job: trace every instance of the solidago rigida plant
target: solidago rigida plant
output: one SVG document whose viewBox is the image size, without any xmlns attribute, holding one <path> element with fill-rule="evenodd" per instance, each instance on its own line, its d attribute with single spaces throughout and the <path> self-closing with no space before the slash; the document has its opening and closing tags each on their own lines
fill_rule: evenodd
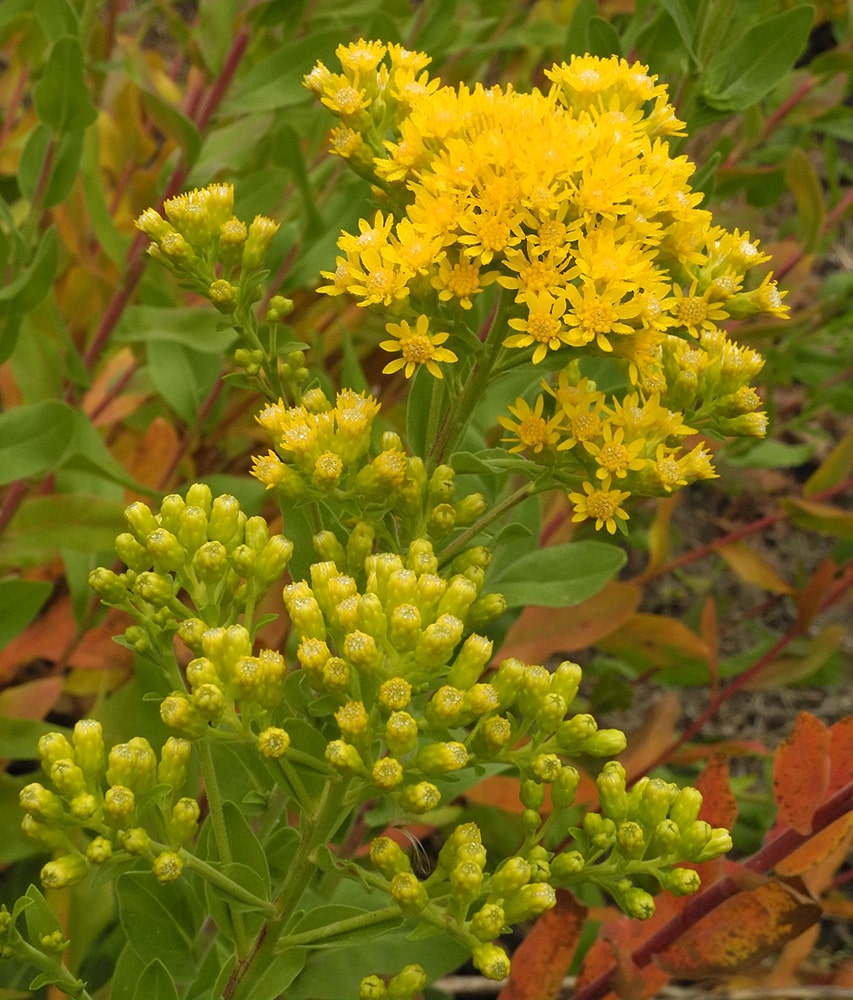
<svg viewBox="0 0 853 1000">
<path fill-rule="evenodd" d="M 494 637 L 509 603 L 489 581 L 518 511 L 540 494 L 564 493 L 582 530 L 624 533 L 634 497 L 662 496 L 715 474 L 711 454 L 697 436 L 763 435 L 766 419 L 753 384 L 763 359 L 722 332 L 724 320 L 786 311 L 772 278 L 754 279 L 750 270 L 767 259 L 747 234 L 716 226 L 689 183 L 693 165 L 672 155 L 666 138 L 684 133 L 664 90 L 642 65 L 587 56 L 548 69 L 543 89 L 447 87 L 428 75 L 429 56 L 394 45 L 361 41 L 338 49 L 340 73 L 318 63 L 304 83 L 341 122 L 331 132 L 331 150 L 374 186 L 376 213 L 339 237 L 340 254 L 319 288 L 379 317 L 386 373 L 410 382 L 405 438 L 385 420 L 379 397 L 350 386 L 331 393 L 287 331 L 288 299 L 265 295 L 264 256 L 278 225 L 262 216 L 247 224 L 233 215 L 233 188 L 222 182 L 171 199 L 137 219 L 156 261 L 213 304 L 235 334 L 235 378 L 259 391 L 257 421 L 267 444 L 250 471 L 281 501 L 283 535 L 202 484 L 164 498 L 158 511 L 134 502 L 115 545 L 124 570 L 97 569 L 90 582 L 103 601 L 135 618 L 121 640 L 158 667 L 160 718 L 175 734 L 157 749 L 141 736 L 107 747 L 98 721 L 86 720 L 38 745 L 46 780 L 23 788 L 24 830 L 53 853 L 40 875 L 47 890 L 115 877 L 119 907 L 135 916 L 113 980 L 114 996 L 404 1000 L 468 957 L 484 977 L 500 980 L 511 967 L 501 936 L 555 906 L 557 889 L 604 891 L 633 918 L 652 916 L 658 891 L 689 895 L 700 887 L 694 865 L 727 852 L 730 834 L 699 819 L 700 792 L 647 776 L 626 787 L 623 732 L 604 728 L 576 702 L 582 670 L 572 661 L 549 667 L 501 657 Z M 35 887 L 0 919 L 0 955 L 37 966 L 40 978 L 79 998 L 91 996 L 58 957 L 69 943 Z M 484 774 L 518 775 L 523 808 L 519 840 L 504 856 L 486 848 L 476 822 L 455 823 L 454 799 Z M 358 943 L 376 967 L 324 990 L 311 977 L 333 951 Z M 291 637 L 285 649 L 263 648 L 257 639 L 268 591 L 281 591 Z M 574 806 L 581 766 L 597 775 L 598 811 Z M 442 833 L 429 861 L 405 827 L 414 820 Z M 525 560 L 532 587 L 544 573 L 532 552 Z"/>
</svg>

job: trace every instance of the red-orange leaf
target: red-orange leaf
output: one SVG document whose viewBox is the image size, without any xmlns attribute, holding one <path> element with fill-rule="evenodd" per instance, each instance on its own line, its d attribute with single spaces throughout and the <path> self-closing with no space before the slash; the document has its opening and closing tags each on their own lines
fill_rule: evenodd
<svg viewBox="0 0 853 1000">
<path fill-rule="evenodd" d="M 837 721 L 830 728 L 830 776 L 826 794 L 829 797 L 853 781 L 853 714 Z"/>
<path fill-rule="evenodd" d="M 853 829 L 853 811 L 840 817 L 778 863 L 775 867 L 778 874 L 786 876 L 799 875 L 810 871 L 822 863 L 848 836 Z"/>
<path fill-rule="evenodd" d="M 640 968 L 633 962 L 632 953 L 667 920 L 665 915 L 657 913 L 649 920 L 642 921 L 631 919 L 617 911 L 617 915 L 604 921 L 597 939 L 586 954 L 576 981 L 576 990 L 589 985 L 604 973 L 614 970 L 613 990 L 607 997 L 617 996 L 625 1000 L 643 1000 L 657 995 L 670 978 L 669 974 L 654 965 L 648 964 Z"/>
<path fill-rule="evenodd" d="M 791 887 L 779 881 L 769 881 L 754 889 L 739 893 L 722 904 L 685 932 L 676 944 L 654 958 L 657 964 L 671 975 L 686 979 L 702 979 L 732 975 L 752 966 L 803 932 L 820 919 L 821 909 L 817 904 Z"/>
<path fill-rule="evenodd" d="M 586 908 L 577 902 L 570 892 L 558 889 L 556 906 L 542 915 L 513 955 L 509 981 L 499 995 L 499 1000 L 556 1000 L 561 991 L 562 981 L 574 953 L 585 922 Z"/>
<path fill-rule="evenodd" d="M 810 834 L 812 827 L 812 819 L 816 809 L 824 799 L 830 776 L 830 729 L 815 716 L 803 711 L 796 719 L 792 733 L 785 742 L 781 744 L 774 755 L 773 772 L 774 794 L 778 809 L 778 822 L 786 824 L 801 834 Z"/>
<path fill-rule="evenodd" d="M 699 817 L 715 827 L 723 827 L 730 830 L 734 824 L 738 813 L 738 804 L 731 788 L 727 758 L 722 753 L 716 753 L 710 757 L 706 766 L 695 783 L 695 787 L 702 793 L 703 801 Z"/>
</svg>

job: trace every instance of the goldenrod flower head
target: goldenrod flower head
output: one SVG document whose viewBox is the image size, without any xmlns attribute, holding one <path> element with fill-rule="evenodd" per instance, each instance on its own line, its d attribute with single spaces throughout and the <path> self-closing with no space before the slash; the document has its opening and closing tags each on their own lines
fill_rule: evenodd
<svg viewBox="0 0 853 1000">
<path fill-rule="evenodd" d="M 512 454 L 527 450 L 539 455 L 546 447 L 556 446 L 560 439 L 556 418 L 543 417 L 544 396 L 538 395 L 533 408 L 523 399 L 519 398 L 508 407 L 515 420 L 505 417 L 498 417 L 498 423 L 510 434 L 500 440 L 514 445 L 509 449 Z"/>
<path fill-rule="evenodd" d="M 602 426 L 602 442 L 584 441 L 584 449 L 593 456 L 598 466 L 595 477 L 609 482 L 614 475 L 617 479 L 624 479 L 629 471 L 642 470 L 646 464 L 640 453 L 644 450 L 645 442 L 642 438 L 626 443 L 624 442 L 625 432 L 623 427 L 614 427 L 608 422 Z"/>
<path fill-rule="evenodd" d="M 615 534 L 618 520 L 628 520 L 628 515 L 621 506 L 630 496 L 629 492 L 609 489 L 609 479 L 602 483 L 600 488 L 588 482 L 583 483 L 584 493 L 573 492 L 569 494 L 569 499 L 574 506 L 573 522 L 582 522 L 588 519 L 595 519 L 595 528 L 599 531 L 603 525 L 610 534 Z"/>
<path fill-rule="evenodd" d="M 504 347 L 521 348 L 535 345 L 532 362 L 537 365 L 545 358 L 549 350 L 557 350 L 567 345 L 570 341 L 570 335 L 563 319 L 567 304 L 565 297 L 556 298 L 545 292 L 530 295 L 527 299 L 528 315 L 526 319 L 519 318 L 509 319 L 509 326 L 520 332 L 506 338 L 503 343 Z"/>
<path fill-rule="evenodd" d="M 383 373 L 389 374 L 403 369 L 406 378 L 410 378 L 419 366 L 424 365 L 432 376 L 440 379 L 444 377 L 438 362 L 452 363 L 458 360 L 454 352 L 442 346 L 450 336 L 445 332 L 429 333 L 429 316 L 420 314 L 413 329 L 407 321 L 386 324 L 386 331 L 396 339 L 383 341 L 379 344 L 383 349 L 393 353 L 400 352 L 401 356 L 388 363 L 383 369 Z"/>
</svg>

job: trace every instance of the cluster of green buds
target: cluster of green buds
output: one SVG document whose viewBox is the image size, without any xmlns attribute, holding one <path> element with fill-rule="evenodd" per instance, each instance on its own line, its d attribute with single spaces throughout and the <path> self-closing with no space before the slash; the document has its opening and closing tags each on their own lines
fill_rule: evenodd
<svg viewBox="0 0 853 1000">
<path fill-rule="evenodd" d="M 209 627 L 233 625 L 241 615 L 249 625 L 257 602 L 282 575 L 294 550 L 291 541 L 279 534 L 271 534 L 265 518 L 258 516 L 247 517 L 236 498 L 226 494 L 214 498 L 208 485 L 194 483 L 183 497 L 175 493 L 165 496 L 156 515 L 144 502 L 133 502 L 124 512 L 128 530 L 116 538 L 116 552 L 128 568 L 120 574 L 102 567 L 92 571 L 88 581 L 104 603 L 128 611 L 139 621 L 125 632 L 126 643 L 138 651 L 146 651 L 160 632 L 173 631 L 179 623 L 196 615 Z"/>
<path fill-rule="evenodd" d="M 165 220 L 155 208 L 148 208 L 136 221 L 136 226 L 152 241 L 147 252 L 174 273 L 192 290 L 209 299 L 220 312 L 230 314 L 256 300 L 266 254 L 280 224 L 260 214 L 248 225 L 234 215 L 234 190 L 231 184 L 215 183 L 168 199 L 164 204 Z M 288 308 L 283 300 L 273 307 L 286 316 Z"/>
<path fill-rule="evenodd" d="M 21 790 L 18 801 L 25 812 L 21 829 L 54 855 L 41 869 L 41 881 L 46 888 L 60 889 L 78 883 L 92 866 L 104 865 L 114 859 L 145 858 L 157 879 L 163 883 L 177 880 L 184 867 L 181 851 L 195 839 L 201 809 L 196 799 L 178 795 L 187 778 L 191 748 L 188 741 L 172 737 L 165 742 L 158 756 L 145 738 L 137 737 L 106 750 L 101 723 L 87 718 L 76 723 L 70 739 L 58 732 L 48 733 L 39 740 L 38 753 L 50 786 L 32 781 Z"/>
</svg>

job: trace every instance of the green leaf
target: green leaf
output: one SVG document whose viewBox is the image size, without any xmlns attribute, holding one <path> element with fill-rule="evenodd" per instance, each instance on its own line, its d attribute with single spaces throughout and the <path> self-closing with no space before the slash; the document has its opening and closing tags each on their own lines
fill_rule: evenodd
<svg viewBox="0 0 853 1000">
<path fill-rule="evenodd" d="M 598 541 L 586 541 L 560 544 L 533 551 L 502 567 L 498 573 L 487 576 L 487 589 L 502 593 L 510 607 L 522 607 L 530 605 L 553 607 L 565 607 L 577 604 L 596 594 L 626 563 L 626 555 L 619 547 Z"/>
<path fill-rule="evenodd" d="M 781 441 L 765 439 L 750 446 L 743 454 L 727 453 L 726 460 L 732 464 L 739 466 L 763 468 L 796 468 L 810 461 L 815 453 L 815 445 L 808 443 L 789 444 Z"/>
<path fill-rule="evenodd" d="M 276 956 L 263 971 L 257 980 L 252 981 L 251 1000 L 278 1000 L 282 997 L 289 996 L 288 989 L 304 967 L 308 950 L 302 948 L 292 948 Z"/>
<path fill-rule="evenodd" d="M 156 339 L 148 343 L 148 374 L 157 391 L 187 425 L 193 428 L 197 425 L 202 404 L 215 382 L 221 370 L 221 362 L 219 357 L 186 347 L 178 343 Z"/>
<path fill-rule="evenodd" d="M 142 960 L 132 946 L 128 942 L 122 949 L 118 957 L 110 984 L 109 1000 L 135 1000 L 136 985 L 146 967 L 146 963 Z"/>
<path fill-rule="evenodd" d="M 113 337 L 115 343 L 150 343 L 158 341 L 177 343 L 197 351 L 222 355 L 237 336 L 232 328 L 218 328 L 219 317 L 206 308 L 192 307 L 181 307 L 167 308 L 152 306 L 132 306 L 124 310 Z"/>
<path fill-rule="evenodd" d="M 702 98 L 713 108 L 727 112 L 741 112 L 757 102 L 774 88 L 789 72 L 806 44 L 814 16 L 814 8 L 806 6 L 799 6 L 763 20 L 739 34 L 733 43 L 718 50 L 707 67 L 702 86 Z"/>
<path fill-rule="evenodd" d="M 57 400 L 48 400 L 38 403 L 17 407 L 0 415 L 0 486 L 18 480 L 40 475 L 56 468 L 71 443 L 74 427 L 72 410 L 68 405 Z"/>
<path fill-rule="evenodd" d="M 809 155 L 801 148 L 795 145 L 789 152 L 785 166 L 784 176 L 787 189 L 792 193 L 797 203 L 797 228 L 800 241 L 806 251 L 811 252 L 815 250 L 821 235 L 826 210 L 822 184 Z"/>
<path fill-rule="evenodd" d="M 695 0 L 692 4 L 684 0 L 659 0 L 660 5 L 671 19 L 686 50 L 689 54 L 692 62 L 696 63 L 696 56 L 693 45 L 695 29 Z"/>
<path fill-rule="evenodd" d="M 59 133 L 84 129 L 95 121 L 97 114 L 86 83 L 84 53 L 76 37 L 64 36 L 57 40 L 53 46 L 42 76 L 33 89 L 34 103 L 40 120 Z"/>
<path fill-rule="evenodd" d="M 35 885 L 31 884 L 25 895 L 31 901 L 24 911 L 25 920 L 29 939 L 37 945 L 41 938 L 62 930 L 61 925 L 57 917 L 51 909 L 42 893 Z"/>
<path fill-rule="evenodd" d="M 50 42 L 54 42 L 66 35 L 77 35 L 79 24 L 77 14 L 67 0 L 34 0 L 33 9 L 36 19 Z"/>
<path fill-rule="evenodd" d="M 36 616 L 52 592 L 52 585 L 46 581 L 14 580 L 0 581 L 0 650 L 4 647 L 16 636 L 25 629 Z M 4 756 L 10 756 L 4 740 Z M 0 719 L 0 725 L 6 720 Z"/>
<path fill-rule="evenodd" d="M 613 55 L 622 56 L 621 40 L 613 25 L 602 17 L 592 17 L 588 23 L 588 53 L 605 59 Z"/>
<path fill-rule="evenodd" d="M 191 974 L 194 968 L 193 947 L 203 916 L 195 896 L 186 879 L 164 885 L 159 884 L 150 872 L 127 872 L 120 876 L 116 884 L 120 920 L 128 940 L 140 958 L 147 964 L 157 959 L 162 960 L 174 975 L 181 977 Z"/>
<path fill-rule="evenodd" d="M 113 456 L 104 442 L 99 431 L 95 428 L 87 414 L 82 409 L 73 409 L 73 438 L 67 453 L 62 462 L 63 467 L 85 472 L 92 472 L 106 479 L 139 492 L 146 492 L 156 495 L 156 491 L 150 490 L 138 483 Z"/>
<path fill-rule="evenodd" d="M 231 847 L 233 861 L 241 864 L 252 870 L 260 879 L 261 891 L 256 894 L 267 898 L 270 891 L 270 874 L 265 852 L 246 819 L 233 801 L 226 801 L 223 805 L 223 810 L 228 840 Z"/>
<path fill-rule="evenodd" d="M 567 60 L 573 55 L 583 55 L 589 50 L 589 24 L 592 18 L 596 17 L 598 13 L 598 6 L 595 0 L 579 0 L 575 7 L 567 32 L 563 48 L 563 57 Z"/>
<path fill-rule="evenodd" d="M 134 1000 L 178 1000 L 178 993 L 174 982 L 167 968 L 159 958 L 155 958 L 147 964 L 138 980 L 134 995 Z"/>
</svg>

